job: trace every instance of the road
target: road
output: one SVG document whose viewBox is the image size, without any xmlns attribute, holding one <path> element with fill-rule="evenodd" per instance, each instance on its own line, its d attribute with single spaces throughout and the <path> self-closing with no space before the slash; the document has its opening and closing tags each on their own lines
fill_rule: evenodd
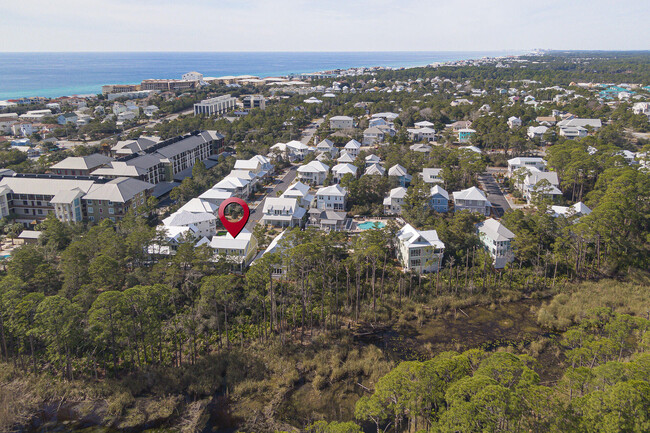
<svg viewBox="0 0 650 433">
<path fill-rule="evenodd" d="M 286 172 L 281 179 L 276 179 L 272 185 L 267 187 L 263 198 L 257 202 L 251 203 L 249 220 L 245 227 L 247 230 L 252 231 L 253 228 L 261 218 L 264 204 L 266 197 L 276 197 L 279 191 L 283 192 L 292 184 L 296 177 L 298 165 L 292 165 Z M 311 139 L 315 133 L 318 127 L 324 120 L 323 117 L 313 121 L 317 126 L 308 126 L 302 133 L 301 142 L 307 144 Z"/>
<path fill-rule="evenodd" d="M 490 202 L 497 217 L 502 217 L 505 212 L 510 209 L 510 206 L 502 191 L 498 185 L 492 173 L 488 172 L 479 175 L 478 179 L 483 190 L 487 193 L 487 197 Z"/>
</svg>

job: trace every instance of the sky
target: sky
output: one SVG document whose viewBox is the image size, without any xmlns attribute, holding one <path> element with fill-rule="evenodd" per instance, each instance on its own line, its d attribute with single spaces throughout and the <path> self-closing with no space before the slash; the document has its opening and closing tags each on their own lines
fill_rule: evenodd
<svg viewBox="0 0 650 433">
<path fill-rule="evenodd" d="M 21 0 L 0 0 L 1 52 L 48 51 L 471 51 L 549 49 L 574 50 L 650 50 L 650 1 L 644 0 L 561 0 L 294 0 Z"/>
</svg>

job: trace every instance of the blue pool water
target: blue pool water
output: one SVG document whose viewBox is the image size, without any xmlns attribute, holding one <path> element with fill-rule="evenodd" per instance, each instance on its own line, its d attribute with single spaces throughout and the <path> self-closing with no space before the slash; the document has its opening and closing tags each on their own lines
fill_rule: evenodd
<svg viewBox="0 0 650 433">
<path fill-rule="evenodd" d="M 375 222 L 367 221 L 369 222 L 365 222 L 358 224 L 358 228 L 362 230 L 366 230 L 374 228 L 381 228 L 385 227 L 386 224 L 382 222 Z"/>
</svg>

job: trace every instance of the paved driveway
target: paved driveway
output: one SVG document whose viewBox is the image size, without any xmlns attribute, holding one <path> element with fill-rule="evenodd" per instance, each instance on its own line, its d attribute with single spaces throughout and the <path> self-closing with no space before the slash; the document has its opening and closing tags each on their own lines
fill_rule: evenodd
<svg viewBox="0 0 650 433">
<path fill-rule="evenodd" d="M 510 206 L 502 191 L 498 185 L 492 174 L 486 172 L 478 176 L 478 178 L 482 188 L 487 194 L 487 198 L 491 203 L 497 217 L 502 217 L 505 212 L 510 209 Z"/>
</svg>

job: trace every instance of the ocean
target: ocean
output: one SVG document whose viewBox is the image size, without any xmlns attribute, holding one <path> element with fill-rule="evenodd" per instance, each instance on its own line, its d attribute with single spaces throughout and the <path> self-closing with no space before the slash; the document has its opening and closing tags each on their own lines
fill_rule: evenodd
<svg viewBox="0 0 650 433">
<path fill-rule="evenodd" d="M 262 77 L 313 72 L 341 68 L 379 66 L 392 67 L 403 67 L 422 66 L 432 63 L 523 53 L 519 52 L 448 52 L 130 52 L 0 53 L 0 100 L 33 96 L 54 97 L 78 94 L 96 94 L 101 92 L 101 86 L 107 84 L 135 84 L 150 78 L 180 78 L 185 72 L 196 71 L 211 77 L 248 74 Z"/>
</svg>

